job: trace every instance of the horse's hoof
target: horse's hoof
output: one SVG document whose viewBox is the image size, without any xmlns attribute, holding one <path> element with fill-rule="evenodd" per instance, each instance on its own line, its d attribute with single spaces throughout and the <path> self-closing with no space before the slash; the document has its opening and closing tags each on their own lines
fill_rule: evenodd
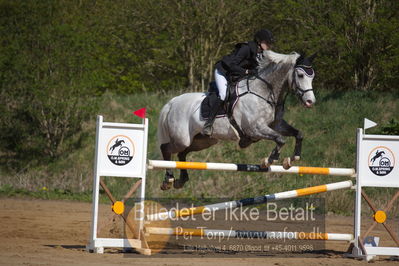
<svg viewBox="0 0 399 266">
<path fill-rule="evenodd" d="M 173 185 L 175 189 L 179 189 L 183 188 L 184 184 L 189 180 L 188 174 L 186 172 L 182 171 L 182 175 L 181 173 L 180 178 L 174 181 Z"/>
<path fill-rule="evenodd" d="M 213 129 L 211 124 L 210 126 L 205 126 L 202 131 L 201 133 L 205 136 L 210 137 L 211 137 L 213 133 Z"/>
<path fill-rule="evenodd" d="M 244 138 L 240 138 L 239 143 L 239 147 L 242 148 L 246 148 L 252 144 L 253 143 L 251 139 L 249 138 L 242 137 Z"/>
<path fill-rule="evenodd" d="M 283 168 L 286 170 L 290 169 L 292 165 L 291 162 L 291 158 L 287 157 L 288 158 L 284 158 L 283 163 Z"/>
<path fill-rule="evenodd" d="M 267 157 L 261 160 L 261 168 L 267 168 L 272 164 L 269 162 L 269 158 Z"/>
<path fill-rule="evenodd" d="M 186 181 L 182 181 L 181 179 L 177 179 L 173 184 L 173 186 L 175 189 L 179 189 L 183 188 Z"/>
<path fill-rule="evenodd" d="M 171 189 L 171 188 L 173 184 L 173 182 L 171 182 L 163 181 L 162 185 L 160 186 L 161 190 L 165 190 L 163 191 L 167 190 Z"/>
</svg>

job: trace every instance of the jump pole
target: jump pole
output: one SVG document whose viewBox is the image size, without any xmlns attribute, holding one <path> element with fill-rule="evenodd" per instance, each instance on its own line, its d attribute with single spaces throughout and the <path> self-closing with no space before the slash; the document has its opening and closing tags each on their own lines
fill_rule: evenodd
<svg viewBox="0 0 399 266">
<path fill-rule="evenodd" d="M 180 227 L 172 228 L 146 227 L 146 234 L 153 235 L 163 235 L 186 236 L 191 236 L 208 237 L 224 239 L 235 238 L 239 238 L 246 239 L 244 238 L 256 239 L 293 240 L 321 240 L 344 241 L 351 241 L 354 239 L 353 234 L 328 233 L 310 232 L 301 232 L 267 231 L 258 231 L 236 230 L 220 230 L 200 228 L 184 228 Z"/>
<path fill-rule="evenodd" d="M 345 241 L 353 241 L 353 234 L 322 233 L 312 232 L 290 232 L 268 231 L 258 231 L 236 230 L 225 230 L 198 228 L 185 228 L 179 227 L 173 228 L 151 227 L 146 227 L 146 234 L 153 235 L 162 235 L 185 236 L 215 237 L 223 239 L 236 238 L 267 239 L 284 240 L 282 239 L 293 240 L 322 240 Z"/>
<path fill-rule="evenodd" d="M 336 190 L 343 189 L 348 189 L 352 188 L 353 184 L 351 180 L 345 181 L 299 189 L 260 196 L 252 198 L 248 198 L 239 200 L 220 203 L 196 207 L 188 208 L 184 208 L 180 210 L 174 210 L 148 215 L 146 217 L 148 221 L 156 221 L 176 218 L 180 217 L 189 216 L 206 212 L 210 212 L 227 209 L 233 209 L 238 207 L 259 204 L 280 200 L 293 198 Z"/>
<path fill-rule="evenodd" d="M 283 166 L 276 165 L 272 165 L 266 168 L 262 168 L 260 165 L 252 164 L 217 163 L 197 162 L 166 161 L 160 160 L 149 160 L 148 169 L 181 169 L 204 170 L 219 170 L 230 171 L 253 172 L 285 173 L 286 174 L 310 174 L 323 175 L 342 176 L 346 176 L 355 177 L 356 171 L 352 168 L 333 168 L 313 167 L 309 167 L 293 166 L 287 170 L 283 168 Z"/>
</svg>

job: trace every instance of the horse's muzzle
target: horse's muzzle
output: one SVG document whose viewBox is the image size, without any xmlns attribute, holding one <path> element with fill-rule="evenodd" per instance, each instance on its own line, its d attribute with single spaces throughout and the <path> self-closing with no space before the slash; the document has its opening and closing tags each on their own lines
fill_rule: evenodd
<svg viewBox="0 0 399 266">
<path fill-rule="evenodd" d="M 308 100 L 305 101 L 304 104 L 306 108 L 310 108 L 313 107 L 313 101 L 308 99 Z"/>
</svg>

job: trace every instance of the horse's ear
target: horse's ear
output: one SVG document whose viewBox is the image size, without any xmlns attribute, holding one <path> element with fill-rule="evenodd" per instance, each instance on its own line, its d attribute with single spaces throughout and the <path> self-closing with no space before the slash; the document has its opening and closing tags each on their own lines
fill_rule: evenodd
<svg viewBox="0 0 399 266">
<path fill-rule="evenodd" d="M 317 54 L 317 52 L 315 53 L 308 58 L 311 63 L 312 63 L 315 58 L 316 58 Z"/>
<path fill-rule="evenodd" d="M 303 58 L 301 59 L 306 58 L 306 53 L 303 51 L 301 50 L 298 52 L 300 56 L 299 58 Z"/>
<path fill-rule="evenodd" d="M 303 61 L 306 57 L 304 52 L 302 51 L 300 51 L 298 52 L 299 56 L 296 61 L 296 64 L 299 64 L 303 62 Z"/>
</svg>

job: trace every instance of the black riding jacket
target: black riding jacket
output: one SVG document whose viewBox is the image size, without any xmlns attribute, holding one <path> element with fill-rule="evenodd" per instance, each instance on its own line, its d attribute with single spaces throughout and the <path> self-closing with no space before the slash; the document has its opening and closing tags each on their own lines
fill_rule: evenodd
<svg viewBox="0 0 399 266">
<path fill-rule="evenodd" d="M 250 42 L 236 44 L 236 49 L 230 54 L 224 57 L 219 61 L 214 66 L 226 77 L 229 82 L 233 81 L 237 81 L 246 75 L 246 70 L 253 70 L 258 66 L 257 57 L 258 46 L 256 42 L 252 41 L 248 41 Z"/>
</svg>

